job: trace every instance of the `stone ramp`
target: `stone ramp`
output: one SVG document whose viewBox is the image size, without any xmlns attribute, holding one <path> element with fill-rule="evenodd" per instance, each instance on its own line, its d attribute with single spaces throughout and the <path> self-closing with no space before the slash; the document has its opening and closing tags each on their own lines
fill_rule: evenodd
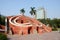
<svg viewBox="0 0 60 40">
<path fill-rule="evenodd" d="M 47 33 L 46 33 L 39 35 L 41 34 L 35 34 L 23 35 L 8 35 L 6 36 L 10 39 L 8 40 L 60 40 L 60 33 L 56 31 L 54 32 L 55 31 Z"/>
</svg>

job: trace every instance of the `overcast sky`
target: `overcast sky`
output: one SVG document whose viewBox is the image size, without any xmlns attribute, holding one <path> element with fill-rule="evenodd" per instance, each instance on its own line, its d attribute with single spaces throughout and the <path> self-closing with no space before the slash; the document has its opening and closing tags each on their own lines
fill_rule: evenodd
<svg viewBox="0 0 60 40">
<path fill-rule="evenodd" d="M 30 16 L 29 11 L 30 11 L 30 7 L 36 7 L 37 10 L 39 7 L 44 7 L 46 11 L 48 19 L 49 18 L 60 18 L 60 0 L 0 0 L 0 10 L 1 14 L 7 16 L 16 15 L 20 14 L 20 9 L 25 8 L 25 12 L 26 10 L 25 15 L 26 15 Z"/>
</svg>

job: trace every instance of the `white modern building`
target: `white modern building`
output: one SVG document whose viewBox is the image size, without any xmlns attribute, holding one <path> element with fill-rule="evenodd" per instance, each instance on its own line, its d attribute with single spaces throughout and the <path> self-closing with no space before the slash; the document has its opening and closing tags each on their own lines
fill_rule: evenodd
<svg viewBox="0 0 60 40">
<path fill-rule="evenodd" d="M 37 11 L 37 19 L 46 19 L 46 13 L 44 8 L 39 8 Z"/>
</svg>

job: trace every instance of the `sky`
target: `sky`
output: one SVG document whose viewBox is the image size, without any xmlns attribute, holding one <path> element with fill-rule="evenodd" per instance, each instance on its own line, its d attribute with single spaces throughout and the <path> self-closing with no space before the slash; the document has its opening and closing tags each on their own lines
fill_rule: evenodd
<svg viewBox="0 0 60 40">
<path fill-rule="evenodd" d="M 18 15 L 20 14 L 20 9 L 24 8 L 25 10 L 25 15 L 30 16 L 32 15 L 29 14 L 30 8 L 31 7 L 35 7 L 36 9 L 36 10 L 41 7 L 44 7 L 46 11 L 47 17 L 48 18 L 60 18 L 60 0 L 0 0 L 0 14 L 4 15 L 5 16 Z"/>
</svg>

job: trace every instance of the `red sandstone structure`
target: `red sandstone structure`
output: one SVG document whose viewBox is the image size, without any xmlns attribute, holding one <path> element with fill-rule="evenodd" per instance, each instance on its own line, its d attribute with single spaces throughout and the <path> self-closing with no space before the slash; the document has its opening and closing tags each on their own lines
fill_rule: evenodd
<svg viewBox="0 0 60 40">
<path fill-rule="evenodd" d="M 29 34 L 33 33 L 31 34 L 36 33 L 41 34 L 47 32 L 51 32 L 53 30 L 49 27 L 48 27 L 42 23 L 37 20 L 33 18 L 28 17 L 28 16 L 23 15 L 20 15 L 16 16 L 8 16 L 7 19 L 7 31 L 10 29 L 13 35 L 14 34 L 25 35 Z"/>
<path fill-rule="evenodd" d="M 7 17 L 8 19 L 8 24 L 12 32 L 12 34 L 14 34 L 24 35 L 32 33 L 37 33 L 41 34 L 45 32 L 51 32 L 53 30 L 49 27 L 48 27 L 42 23 L 33 18 L 28 17 L 23 15 L 18 15 L 20 16 L 13 16 Z"/>
<path fill-rule="evenodd" d="M 5 26 L 4 26 L 0 24 L 0 32 L 3 32 L 1 33 L 5 32 Z"/>
</svg>

